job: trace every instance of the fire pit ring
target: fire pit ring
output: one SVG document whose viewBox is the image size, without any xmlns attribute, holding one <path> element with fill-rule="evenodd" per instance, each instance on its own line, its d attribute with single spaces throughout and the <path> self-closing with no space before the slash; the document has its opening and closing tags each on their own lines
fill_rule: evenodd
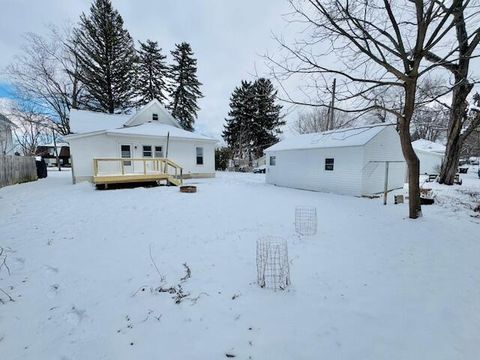
<svg viewBox="0 0 480 360">
<path fill-rule="evenodd" d="M 185 193 L 196 193 L 197 191 L 197 187 L 192 185 L 182 185 L 184 186 L 180 186 L 180 192 Z"/>
</svg>

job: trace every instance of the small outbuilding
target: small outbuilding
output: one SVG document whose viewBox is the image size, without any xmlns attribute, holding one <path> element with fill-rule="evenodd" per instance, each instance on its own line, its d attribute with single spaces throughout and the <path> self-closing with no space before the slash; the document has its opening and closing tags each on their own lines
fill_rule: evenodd
<svg viewBox="0 0 480 360">
<path fill-rule="evenodd" d="M 412 146 L 419 159 L 420 163 L 420 174 L 438 174 L 444 157 L 446 149 L 444 145 L 437 143 L 424 139 L 419 139 L 413 142 L 412 141 Z"/>
<path fill-rule="evenodd" d="M 300 189 L 328 192 L 358 196 L 367 196 L 383 192 L 387 181 L 387 190 L 391 190 L 404 187 L 405 166 L 399 136 L 393 124 L 382 124 L 352 128 L 342 129 L 318 133 L 306 134 L 290 137 L 266 149 L 267 164 L 266 181 L 271 184 Z"/>
</svg>

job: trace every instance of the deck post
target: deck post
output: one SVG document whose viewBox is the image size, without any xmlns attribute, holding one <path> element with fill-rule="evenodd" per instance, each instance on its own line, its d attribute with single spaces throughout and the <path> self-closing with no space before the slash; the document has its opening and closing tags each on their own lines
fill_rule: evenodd
<svg viewBox="0 0 480 360">
<path fill-rule="evenodd" d="M 121 164 L 121 170 L 123 176 L 124 174 L 124 160 L 122 159 L 120 160 Z"/>
<path fill-rule="evenodd" d="M 94 176 L 98 176 L 98 159 L 94 159 Z"/>
<path fill-rule="evenodd" d="M 145 176 L 146 174 L 146 161 L 147 160 L 143 159 L 144 174 Z"/>
</svg>

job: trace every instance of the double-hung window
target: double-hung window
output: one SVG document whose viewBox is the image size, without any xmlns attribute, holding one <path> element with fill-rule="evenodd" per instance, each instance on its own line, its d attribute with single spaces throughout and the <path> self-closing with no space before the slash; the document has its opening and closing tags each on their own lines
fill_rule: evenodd
<svg viewBox="0 0 480 360">
<path fill-rule="evenodd" d="M 199 165 L 203 165 L 204 163 L 203 151 L 203 147 L 196 147 L 196 164 Z"/>
<path fill-rule="evenodd" d="M 154 157 L 157 158 L 163 158 L 163 150 L 162 146 L 155 146 L 154 151 Z"/>
<path fill-rule="evenodd" d="M 152 157 L 152 146 L 150 145 L 143 145 L 143 157 Z"/>
<path fill-rule="evenodd" d="M 325 158 L 325 171 L 333 171 L 334 169 L 334 158 Z"/>
</svg>

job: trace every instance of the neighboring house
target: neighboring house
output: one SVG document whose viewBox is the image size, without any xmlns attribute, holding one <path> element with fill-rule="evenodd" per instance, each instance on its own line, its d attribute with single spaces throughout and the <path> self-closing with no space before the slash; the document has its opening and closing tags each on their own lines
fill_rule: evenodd
<svg viewBox="0 0 480 360">
<path fill-rule="evenodd" d="M 58 166 L 56 160 L 55 145 L 53 144 L 49 144 L 37 146 L 35 154 L 42 157 L 45 161 L 48 166 Z M 59 158 L 60 164 L 62 167 L 66 167 L 70 166 L 70 148 L 68 143 L 57 142 L 56 146 Z"/>
<path fill-rule="evenodd" d="M 424 139 L 420 139 L 412 142 L 412 146 L 419 159 L 420 163 L 420 174 L 438 174 L 445 154 L 446 146 Z"/>
<path fill-rule="evenodd" d="M 5 115 L 0 114 L 0 155 L 13 155 L 14 153 L 13 130 L 15 126 Z"/>
<path fill-rule="evenodd" d="M 384 191 L 387 162 L 388 160 L 388 190 L 403 188 L 405 176 L 405 165 L 398 133 L 393 125 L 382 124 L 355 128 L 343 129 L 318 133 L 299 135 L 285 139 L 265 150 L 267 161 L 266 181 L 271 184 L 294 188 L 359 196 L 376 194 Z"/>
<path fill-rule="evenodd" d="M 72 110 L 70 114 L 70 127 L 73 134 L 63 137 L 70 145 L 73 181 L 93 181 L 97 183 L 106 183 L 96 178 L 102 176 L 122 176 L 127 182 L 145 181 L 149 179 L 159 180 L 168 162 L 171 171 L 177 163 L 183 173 L 183 178 L 192 177 L 215 177 L 214 151 L 217 140 L 195 133 L 183 130 L 179 124 L 157 100 L 153 100 L 133 115 L 110 114 L 80 110 Z M 162 160 L 168 158 L 170 162 Z M 178 167 L 174 168 L 180 171 Z"/>
</svg>

